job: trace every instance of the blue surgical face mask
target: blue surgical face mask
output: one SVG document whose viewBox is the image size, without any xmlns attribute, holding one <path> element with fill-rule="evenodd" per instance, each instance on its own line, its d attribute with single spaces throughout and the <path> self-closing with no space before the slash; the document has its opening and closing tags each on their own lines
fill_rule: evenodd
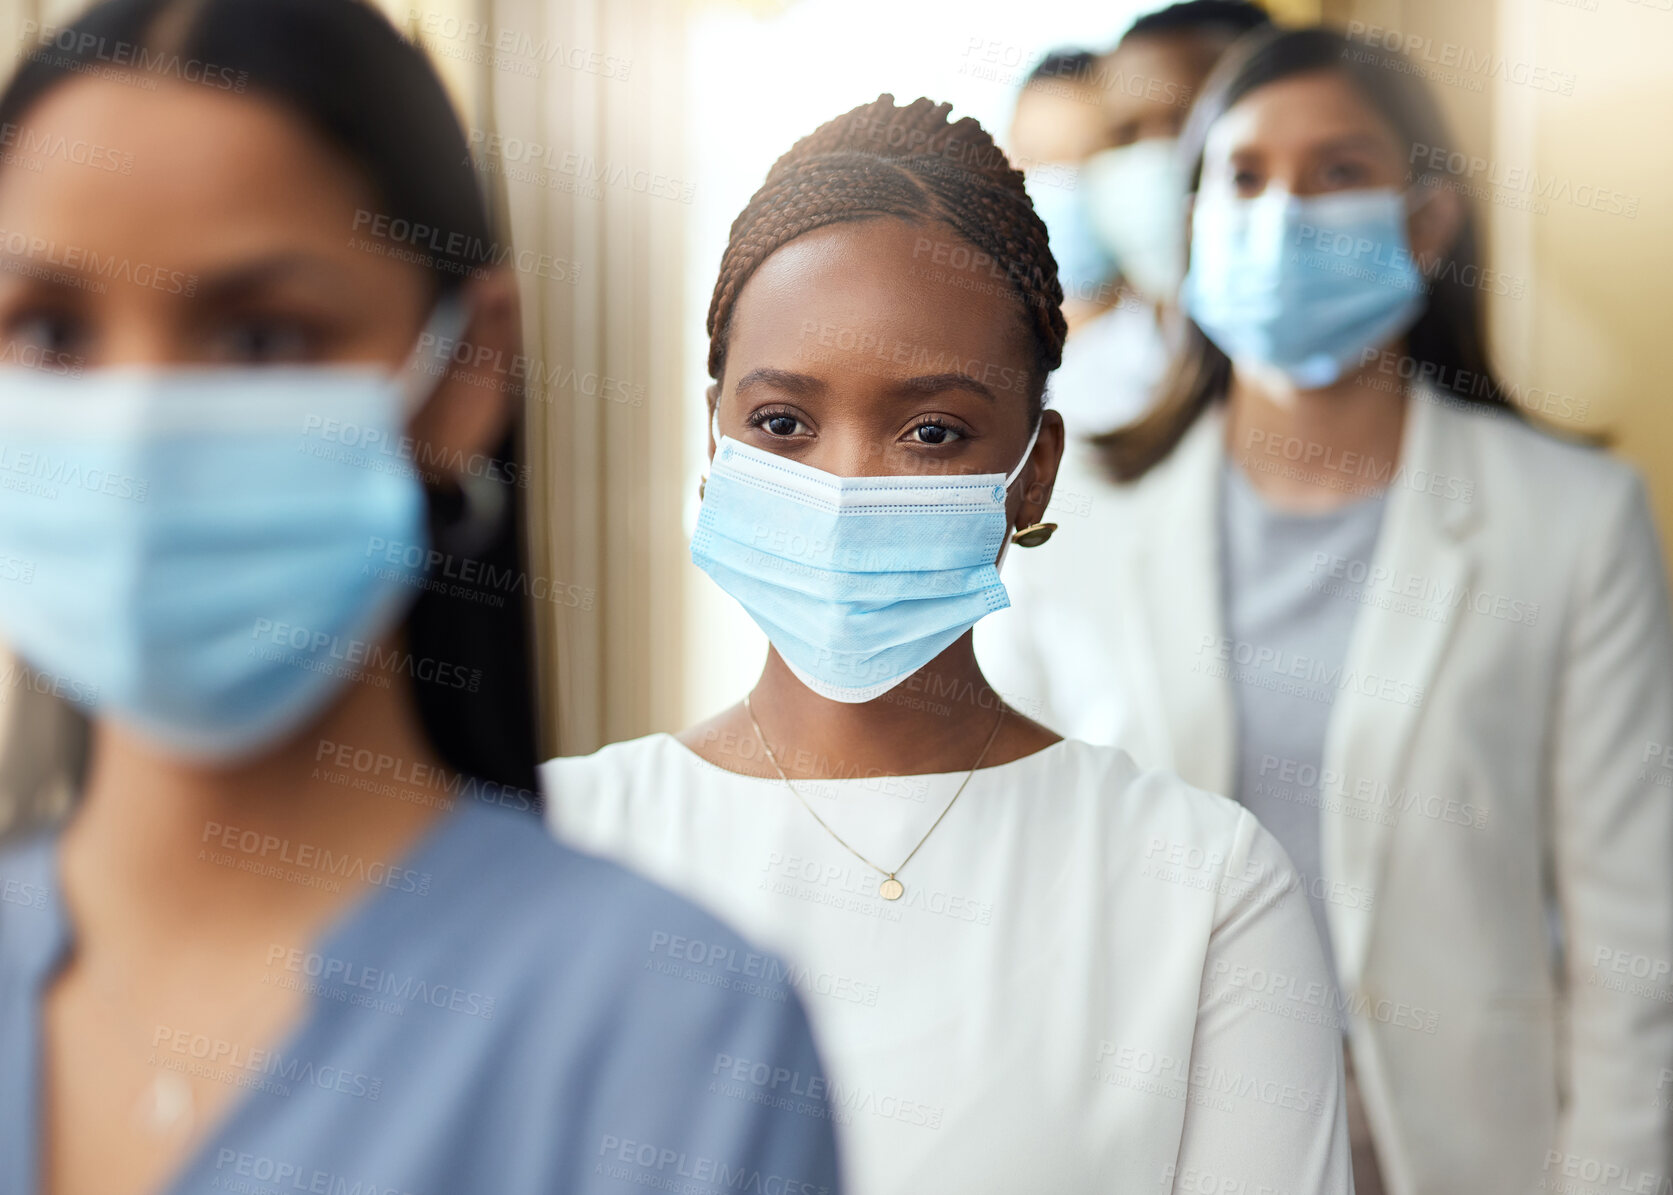
<svg viewBox="0 0 1673 1195">
<path fill-rule="evenodd" d="M 691 550 L 693 561 L 743 606 L 800 681 L 824 697 L 850 703 L 869 701 L 892 689 L 949 647 L 984 615 L 1010 605 L 996 562 L 1008 540 L 1007 490 L 1026 464 L 1039 430 L 1037 425 L 1021 460 L 1009 475 L 841 477 L 719 435 Z"/>
<path fill-rule="evenodd" d="M 1085 179 L 1079 167 L 1064 164 L 1035 167 L 1027 172 L 1027 189 L 1036 213 L 1046 226 L 1049 244 L 1066 300 L 1100 301 L 1117 264 L 1100 241 L 1089 210 L 1089 200 L 1084 188 Z"/>
<path fill-rule="evenodd" d="M 1303 390 L 1329 386 L 1372 351 L 1408 330 L 1427 302 L 1425 283 L 1410 250 L 1406 229 L 1408 206 L 1401 192 L 1378 188 L 1302 198 L 1272 190 L 1252 199 L 1199 198 L 1194 213 L 1190 265 L 1181 294 L 1185 310 L 1212 342 L 1234 361 L 1274 367 Z"/>
<path fill-rule="evenodd" d="M 172 754 L 212 764 L 246 757 L 280 741 L 322 710 L 347 677 L 377 669 L 383 638 L 416 595 L 427 543 L 424 490 L 403 441 L 406 418 L 439 383 L 443 363 L 413 360 L 399 376 L 369 367 L 101 369 L 74 378 L 18 369 L 0 375 L 0 558 L 21 564 L 0 574 L 0 635 L 61 694 L 96 715 L 125 725 Z M 451 346 L 465 321 L 460 305 L 439 306 L 421 344 Z M 27 583 L 3 579 L 27 569 Z"/>
<path fill-rule="evenodd" d="M 1087 159 L 1081 170 L 1081 183 L 1091 224 L 1104 249 L 1111 255 L 1124 279 L 1141 295 L 1154 302 L 1173 303 L 1184 273 L 1185 189 L 1177 159 L 1178 142 L 1171 138 L 1154 138 L 1098 152 Z"/>
</svg>

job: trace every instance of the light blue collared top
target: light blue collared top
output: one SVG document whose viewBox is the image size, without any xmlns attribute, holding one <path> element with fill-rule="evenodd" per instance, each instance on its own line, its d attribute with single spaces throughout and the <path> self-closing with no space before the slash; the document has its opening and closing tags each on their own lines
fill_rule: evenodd
<svg viewBox="0 0 1673 1195">
<path fill-rule="evenodd" d="M 778 966 L 697 908 L 612 864 L 561 846 L 530 816 L 463 799 L 409 854 L 397 879 L 358 901 L 311 948 L 274 958 L 271 982 L 305 986 L 310 1002 L 298 1028 L 271 1051 L 234 1050 L 214 1063 L 217 1077 L 240 1088 L 227 1112 L 160 1195 L 240 1192 L 246 1195 L 554 1195 L 561 1192 L 772 1191 L 808 1195 L 837 1190 L 835 1144 L 824 1098 L 737 1097 L 738 1083 L 714 1084 L 718 1073 L 821 1074 L 802 1009 Z M 58 889 L 56 837 L 49 834 L 0 850 L 0 1193 L 20 1195 L 39 1189 L 42 994 L 73 949 L 72 930 Z M 142 1043 L 157 1066 L 203 1065 L 187 1037 Z"/>
</svg>

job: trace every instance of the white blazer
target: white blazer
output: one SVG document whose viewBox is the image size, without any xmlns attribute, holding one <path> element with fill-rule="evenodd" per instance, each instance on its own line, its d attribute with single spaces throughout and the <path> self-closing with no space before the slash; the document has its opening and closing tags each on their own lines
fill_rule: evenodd
<svg viewBox="0 0 1673 1195">
<path fill-rule="evenodd" d="M 1357 1070 L 1386 1183 L 1392 1195 L 1524 1195 L 1535 1190 L 1668 1191 L 1673 1168 L 1673 634 L 1663 564 L 1642 485 L 1631 469 L 1599 452 L 1568 445 L 1510 418 L 1424 396 L 1412 399 L 1371 573 L 1333 701 L 1321 776 L 1322 881 Z M 1049 545 L 1006 561 L 1014 605 L 978 626 L 980 659 L 1000 691 L 1065 735 L 1124 746 L 1144 765 L 1171 768 L 1202 789 L 1233 789 L 1234 702 L 1227 671 L 1248 648 L 1224 640 L 1217 511 L 1224 420 L 1216 404 L 1163 463 L 1130 487 L 1106 482 L 1086 447 L 1071 448 L 1051 506 L 1060 530 Z M 1321 563 L 1321 581 L 1357 588 Z"/>
</svg>

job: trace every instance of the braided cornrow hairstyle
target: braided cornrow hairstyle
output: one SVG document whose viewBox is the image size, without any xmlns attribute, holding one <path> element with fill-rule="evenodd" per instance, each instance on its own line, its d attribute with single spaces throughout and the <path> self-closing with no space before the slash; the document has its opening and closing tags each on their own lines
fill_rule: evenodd
<svg viewBox="0 0 1673 1195">
<path fill-rule="evenodd" d="M 798 142 L 774 164 L 765 181 L 733 223 L 707 319 L 710 346 L 708 369 L 717 384 L 722 376 L 732 315 L 738 295 L 757 268 L 775 251 L 798 236 L 829 225 L 881 217 L 941 223 L 992 260 L 994 273 L 1007 281 L 1021 302 L 1021 315 L 1034 343 L 1036 371 L 1030 393 L 1030 418 L 1037 417 L 1048 374 L 1059 366 L 1067 328 L 1061 310 L 1063 295 L 1043 222 L 1035 213 L 1023 179 L 979 123 L 969 116 L 949 123 L 950 105 L 921 98 L 897 108 L 892 95 L 885 94 L 828 122 Z"/>
</svg>

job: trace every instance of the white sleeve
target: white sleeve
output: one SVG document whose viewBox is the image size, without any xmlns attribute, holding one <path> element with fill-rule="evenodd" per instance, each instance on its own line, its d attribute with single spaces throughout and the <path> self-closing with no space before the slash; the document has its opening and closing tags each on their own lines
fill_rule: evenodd
<svg viewBox="0 0 1673 1195">
<path fill-rule="evenodd" d="M 1565 940 L 1564 994 L 1570 1023 L 1564 1042 L 1567 1090 L 1555 1148 L 1569 1165 L 1624 1174 L 1623 1187 L 1648 1179 L 1661 1191 L 1673 1166 L 1673 885 L 1673 635 L 1662 559 L 1642 484 L 1635 479 L 1599 503 L 1591 555 L 1576 571 L 1575 598 L 1554 725 L 1551 853 Z"/>
<path fill-rule="evenodd" d="M 1305 892 L 1281 846 L 1247 811 L 1242 812 L 1221 884 L 1214 927 L 1207 949 L 1193 1046 L 1185 1123 L 1171 1190 L 1182 1194 L 1210 1191 L 1283 1192 L 1287 1195 L 1352 1195 L 1352 1175 L 1344 1098 L 1340 1017 Z"/>
</svg>

